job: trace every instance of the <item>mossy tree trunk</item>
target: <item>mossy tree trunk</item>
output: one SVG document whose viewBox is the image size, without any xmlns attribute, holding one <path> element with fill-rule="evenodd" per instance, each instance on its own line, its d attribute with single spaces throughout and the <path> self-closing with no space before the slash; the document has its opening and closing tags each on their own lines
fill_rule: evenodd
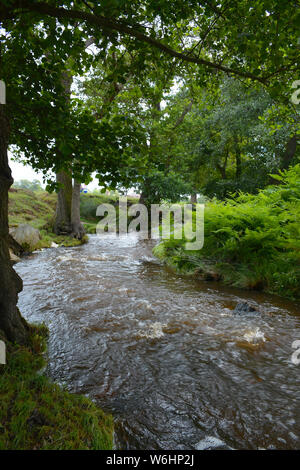
<svg viewBox="0 0 300 470">
<path fill-rule="evenodd" d="M 0 105 L 0 330 L 2 330 L 8 340 L 22 344 L 28 343 L 29 328 L 26 322 L 21 316 L 17 307 L 18 295 L 22 288 L 22 280 L 13 269 L 10 258 L 9 251 L 9 237 L 8 214 L 8 191 L 13 182 L 11 171 L 9 167 L 8 160 L 9 123 L 5 113 L 5 105 Z"/>
<path fill-rule="evenodd" d="M 72 177 L 65 172 L 61 170 L 56 176 L 57 184 L 58 182 L 61 186 L 58 192 L 58 196 L 56 209 L 55 220 L 53 230 L 57 235 L 68 233 L 69 235 L 72 231 L 71 221 L 72 195 Z"/>
<path fill-rule="evenodd" d="M 85 233 L 84 227 L 80 222 L 80 182 L 74 181 L 74 188 L 72 185 L 72 175 L 62 171 L 57 174 L 57 181 L 61 186 L 58 193 L 58 198 L 54 225 L 53 230 L 55 234 L 68 234 L 76 238 L 81 239 Z M 66 70 L 62 75 L 61 79 L 66 105 L 70 102 L 72 81 L 73 79 L 70 71 Z"/>
</svg>

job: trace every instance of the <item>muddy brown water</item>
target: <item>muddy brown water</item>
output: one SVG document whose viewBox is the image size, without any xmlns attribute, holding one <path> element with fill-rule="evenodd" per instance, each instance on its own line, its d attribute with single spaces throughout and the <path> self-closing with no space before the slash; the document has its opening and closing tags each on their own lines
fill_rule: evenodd
<svg viewBox="0 0 300 470">
<path fill-rule="evenodd" d="M 105 410 L 111 412 L 115 419 L 115 445 L 117 449 L 198 449 L 217 448 L 250 449 L 262 448 L 293 449 L 300 448 L 300 365 L 294 365 L 291 360 L 293 341 L 300 339 L 300 324 L 299 305 L 275 297 L 225 287 L 217 283 L 206 283 L 180 277 L 164 267 L 152 254 L 153 241 L 140 241 L 136 235 L 121 236 L 105 235 L 101 237 L 92 236 L 88 244 L 80 247 L 48 249 L 24 259 L 15 266 L 24 281 L 24 289 L 19 298 L 19 306 L 25 318 L 32 322 L 44 322 L 50 327 L 48 374 L 57 382 L 65 384 L 69 390 L 90 396 Z M 259 309 L 260 313 L 251 317 L 235 315 L 232 309 L 239 301 L 246 301 Z"/>
</svg>

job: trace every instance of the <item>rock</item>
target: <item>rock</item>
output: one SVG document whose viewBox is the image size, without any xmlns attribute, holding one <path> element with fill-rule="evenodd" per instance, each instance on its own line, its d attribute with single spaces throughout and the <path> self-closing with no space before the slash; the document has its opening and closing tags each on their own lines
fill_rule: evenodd
<svg viewBox="0 0 300 470">
<path fill-rule="evenodd" d="M 17 227 L 11 228 L 10 234 L 16 241 L 25 251 L 34 251 L 38 247 L 41 237 L 39 232 L 40 231 L 27 224 L 21 224 Z"/>
<path fill-rule="evenodd" d="M 10 257 L 10 258 L 13 263 L 13 264 L 20 261 L 20 258 L 16 255 L 15 255 L 11 249 L 9 249 Z"/>
<path fill-rule="evenodd" d="M 34 409 L 31 415 L 27 420 L 27 425 L 31 431 L 33 429 L 36 427 L 40 427 L 44 426 L 49 425 L 49 422 L 48 421 L 42 413 L 40 413 L 38 409 Z"/>
<path fill-rule="evenodd" d="M 9 234 L 8 239 L 9 244 L 9 248 L 13 254 L 17 256 L 18 257 L 23 254 L 24 251 L 21 245 L 13 238 L 11 234 Z"/>
<path fill-rule="evenodd" d="M 259 311 L 257 309 L 250 305 L 246 302 L 239 302 L 233 311 L 234 313 L 243 315 L 244 314 L 252 314 L 259 313 Z"/>
<path fill-rule="evenodd" d="M 60 246 L 54 242 L 51 242 L 51 248 L 57 248 Z"/>
</svg>

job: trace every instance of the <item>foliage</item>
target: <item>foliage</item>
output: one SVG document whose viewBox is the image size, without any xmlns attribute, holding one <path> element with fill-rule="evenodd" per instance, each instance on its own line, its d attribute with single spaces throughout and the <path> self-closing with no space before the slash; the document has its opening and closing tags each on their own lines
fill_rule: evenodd
<svg viewBox="0 0 300 470">
<path fill-rule="evenodd" d="M 48 46 L 56 46 L 56 38 L 59 33 L 63 40 L 59 46 L 61 54 L 65 53 L 70 43 L 73 45 L 73 32 L 70 26 L 80 22 L 81 28 L 77 28 L 78 35 L 82 32 L 98 39 L 101 50 L 105 50 L 109 44 L 116 48 L 121 44 L 131 53 L 138 51 L 139 63 L 142 69 L 144 61 L 151 57 L 170 66 L 174 66 L 177 61 L 198 66 L 199 79 L 204 83 L 208 77 L 219 71 L 224 71 L 243 78 L 266 83 L 271 87 L 274 94 L 284 90 L 283 78 L 291 77 L 297 66 L 298 12 L 288 1 L 264 0 L 255 0 L 250 4 L 245 0 L 220 0 L 216 6 L 208 2 L 200 3 L 195 0 L 169 1 L 125 2 L 109 2 L 104 0 L 88 2 L 65 0 L 59 4 L 50 0 L 42 2 L 20 1 L 16 4 L 13 0 L 7 0 L 0 10 L 0 18 L 4 20 L 6 28 L 13 23 L 17 24 L 20 17 L 28 21 L 21 24 L 22 28 L 42 20 L 52 28 L 52 36 L 46 40 Z M 78 65 L 79 61 L 75 59 L 73 64 Z"/>
<path fill-rule="evenodd" d="M 22 179 L 18 181 L 15 181 L 13 187 L 16 188 L 25 189 L 33 191 L 37 191 L 42 190 L 42 187 L 39 181 L 39 180 L 34 179 L 36 180 L 31 181 L 23 179 Z"/>
<path fill-rule="evenodd" d="M 179 175 L 172 173 L 165 174 L 161 171 L 155 170 L 151 170 L 143 179 L 143 181 L 136 186 L 142 195 L 142 201 L 146 206 L 150 206 L 150 204 L 159 204 L 163 200 L 167 202 L 175 202 L 191 192 L 190 185 L 182 180 Z"/>
<path fill-rule="evenodd" d="M 284 296 L 292 298 L 299 298 L 300 272 L 300 164 L 274 177 L 282 183 L 274 186 L 269 186 L 255 195 L 241 193 L 234 199 L 228 199 L 223 202 L 214 200 L 206 205 L 205 214 L 205 238 L 203 250 L 193 252 L 184 250 L 185 240 L 165 240 L 156 250 L 157 254 L 182 271 L 198 272 L 204 274 L 207 270 L 207 265 L 226 282 L 236 286 L 261 289 Z"/>
<path fill-rule="evenodd" d="M 243 0 L 236 2 L 221 1 L 216 7 L 193 1 L 175 2 L 115 2 L 110 7 L 106 1 L 86 2 L 66 0 L 58 5 L 53 1 L 33 2 L 23 0 L 16 5 L 12 0 L 7 0 L 1 11 L 1 77 L 7 84 L 7 102 L 6 111 L 11 124 L 10 143 L 16 155 L 47 175 L 50 169 L 54 172 L 71 167 L 76 178 L 86 182 L 91 172 L 96 171 L 101 182 L 111 187 L 122 184 L 128 187 L 134 182 L 143 183 L 143 178 L 150 171 L 176 172 L 186 174 L 194 167 L 187 182 L 199 185 L 199 162 L 188 158 L 182 169 L 180 148 L 173 148 L 169 156 L 176 154 L 173 165 L 163 157 L 164 148 L 169 149 L 170 126 L 160 143 L 158 138 L 160 131 L 154 110 L 171 86 L 174 78 L 199 89 L 217 85 L 224 76 L 220 72 L 237 77 L 248 87 L 250 82 L 265 84 L 271 97 L 278 96 L 287 100 L 296 67 L 297 13 L 287 2 L 254 2 L 251 6 Z M 88 72 L 91 79 L 85 88 L 93 94 L 93 100 L 85 101 L 79 93 L 66 100 L 62 79 L 67 75 L 84 77 Z M 231 128 L 242 121 L 236 115 L 241 112 L 247 119 L 246 103 L 237 103 L 230 120 L 224 119 L 228 115 L 226 107 L 219 106 L 219 120 L 215 117 L 207 127 L 213 128 L 214 119 L 223 130 L 229 122 Z M 203 158 L 218 162 L 219 145 L 214 145 L 213 152 L 198 135 L 204 152 L 200 152 Z M 116 91 L 124 88 L 123 102 L 106 115 Z M 183 150 L 185 155 L 198 146 L 188 137 L 189 142 Z M 228 190 L 216 185 L 206 192 L 223 194 Z M 92 39 L 94 46 L 92 54 L 85 45 Z M 158 168 L 158 158 L 162 159 L 164 169 Z M 132 112 L 134 102 L 138 103 L 137 112 Z M 168 124 L 167 119 L 160 119 L 162 126 Z M 251 166 L 250 175 L 256 174 Z M 221 147 L 226 142 L 221 137 Z M 249 190 L 244 184 L 238 186 Z"/>
<path fill-rule="evenodd" d="M 292 106 L 285 106 L 285 115 L 273 113 L 274 101 L 264 88 L 246 87 L 237 80 L 225 78 L 219 87 L 208 87 L 200 89 L 191 80 L 174 95 L 167 98 L 167 104 L 157 132 L 159 136 L 160 153 L 169 169 L 178 173 L 185 181 L 189 181 L 195 192 L 206 194 L 211 197 L 215 196 L 221 199 L 238 190 L 254 193 L 268 184 L 270 180 L 269 174 L 299 160 L 299 150 L 286 161 L 286 145 L 297 131 L 299 118 Z M 272 119 L 267 119 L 272 109 Z M 189 110 L 185 115 L 184 109 Z M 180 115 L 185 118 L 180 120 Z"/>
</svg>

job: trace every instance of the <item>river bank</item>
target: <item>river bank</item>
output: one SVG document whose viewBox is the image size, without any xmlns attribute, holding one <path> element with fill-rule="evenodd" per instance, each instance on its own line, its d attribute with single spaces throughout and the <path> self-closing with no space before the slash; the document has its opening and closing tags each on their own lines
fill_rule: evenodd
<svg viewBox="0 0 300 470">
<path fill-rule="evenodd" d="M 186 238 L 165 240 L 154 248 L 154 254 L 181 274 L 187 274 L 202 280 L 220 281 L 228 285 L 253 290 L 258 290 L 295 300 L 300 299 L 300 227 L 299 223 L 300 213 L 300 164 L 276 177 L 281 184 L 267 187 L 256 195 L 248 194 L 241 194 L 224 201 L 212 200 L 205 205 L 204 226 L 204 245 L 201 250 L 193 251 L 185 250 Z"/>
<path fill-rule="evenodd" d="M 113 448 L 113 420 L 111 416 L 106 414 L 91 401 L 85 397 L 71 394 L 43 375 L 42 371 L 46 364 L 44 354 L 48 330 L 43 327 L 31 327 L 31 338 L 29 347 L 23 347 L 6 342 L 7 350 L 7 364 L 0 367 L 0 449 L 11 450 L 75 450 L 79 449 L 98 450 L 108 450 Z M 0 334 L 0 340 L 4 338 Z"/>
<path fill-rule="evenodd" d="M 34 191 L 22 189 L 17 189 L 12 187 L 9 191 L 9 224 L 10 230 L 22 224 L 29 225 L 39 231 L 40 239 L 35 249 L 49 248 L 54 244 L 68 247 L 73 246 L 78 246 L 88 241 L 86 236 L 81 241 L 66 235 L 57 235 L 52 232 L 52 225 L 55 213 L 57 198 L 56 192 L 51 194 L 43 190 Z"/>
</svg>

